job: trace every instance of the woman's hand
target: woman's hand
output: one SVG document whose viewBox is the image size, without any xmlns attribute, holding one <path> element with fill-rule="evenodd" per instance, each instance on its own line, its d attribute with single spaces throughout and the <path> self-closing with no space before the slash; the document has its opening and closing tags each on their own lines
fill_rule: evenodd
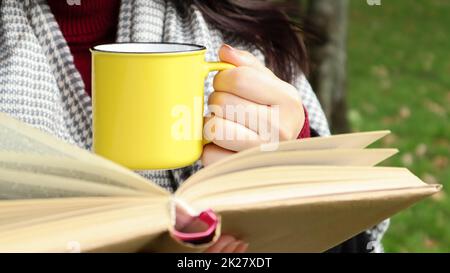
<svg viewBox="0 0 450 273">
<path fill-rule="evenodd" d="M 228 235 L 222 235 L 216 243 L 205 251 L 205 253 L 244 253 L 246 252 L 248 248 L 248 244 L 233 237 Z"/>
<path fill-rule="evenodd" d="M 192 233 L 204 231 L 209 227 L 197 217 L 193 217 L 188 211 L 181 206 L 176 206 L 176 210 L 177 220 L 175 228 L 180 231 L 187 233 Z M 206 250 L 205 253 L 243 253 L 247 251 L 248 247 L 248 243 L 238 240 L 234 237 L 229 235 L 222 235 L 217 241 L 217 242 Z"/>
<path fill-rule="evenodd" d="M 266 143 L 274 142 L 273 137 L 268 139 L 268 135 L 273 136 L 274 131 L 277 139 L 282 141 L 296 139 L 300 133 L 305 122 L 305 115 L 300 96 L 295 87 L 277 77 L 254 56 L 248 52 L 235 49 L 225 44 L 219 51 L 220 60 L 233 64 L 236 68 L 219 72 L 214 79 L 214 90 L 209 99 L 209 109 L 213 115 L 205 120 L 205 137 L 213 142 L 206 146 L 202 158 L 202 163 L 206 166 L 234 153 Z"/>
<path fill-rule="evenodd" d="M 248 243 L 241 241 L 230 235 L 222 235 L 215 244 L 208 248 L 204 253 L 243 253 L 247 251 L 248 247 Z M 197 219 L 193 220 L 189 220 L 190 222 L 182 230 L 185 232 L 193 231 L 193 232 L 206 229 L 203 223 Z"/>
<path fill-rule="evenodd" d="M 248 247 L 248 243 L 241 241 L 230 235 L 222 235 L 214 244 L 204 251 L 204 253 L 243 253 L 247 251 Z M 195 232 L 205 230 L 205 224 L 197 219 L 191 217 L 186 214 L 181 214 L 186 216 L 185 217 L 181 217 L 177 227 L 178 230 L 183 230 L 183 232 Z M 180 223 L 185 221 L 190 222 L 186 224 Z"/>
<path fill-rule="evenodd" d="M 266 143 L 274 141 L 266 137 L 268 132 L 276 132 L 279 140 L 287 140 L 296 139 L 300 133 L 305 122 L 305 114 L 299 94 L 294 87 L 278 78 L 254 56 L 248 52 L 234 49 L 226 44 L 219 51 L 220 60 L 233 64 L 237 67 L 218 73 L 214 80 L 214 86 L 215 92 L 209 97 L 209 107 L 213 116 L 206 119 L 205 123 L 208 128 L 204 135 L 213 142 L 205 147 L 201 162 L 206 166 L 234 153 Z M 228 235 L 223 235 L 218 241 L 205 252 L 210 253 L 242 253 L 247 250 L 248 244 Z M 239 118 L 239 111 L 244 111 L 244 118 Z M 247 110 L 254 110 L 255 115 L 251 116 Z M 274 115 L 275 110 L 279 110 L 278 115 Z"/>
</svg>

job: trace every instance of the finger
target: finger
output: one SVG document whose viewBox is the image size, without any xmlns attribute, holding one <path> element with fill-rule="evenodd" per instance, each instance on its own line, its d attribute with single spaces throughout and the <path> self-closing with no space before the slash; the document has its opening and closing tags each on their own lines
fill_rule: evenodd
<svg viewBox="0 0 450 273">
<path fill-rule="evenodd" d="M 216 116 L 242 125 L 258 134 L 261 139 L 267 139 L 269 135 L 274 136 L 278 134 L 280 140 L 290 140 L 294 137 L 297 137 L 303 125 L 296 121 L 297 119 L 304 120 L 304 111 L 302 106 L 295 106 L 291 107 L 286 104 L 284 108 L 278 107 L 278 108 L 257 104 L 232 94 L 225 92 L 215 91 L 209 96 L 208 104 L 210 112 Z"/>
<path fill-rule="evenodd" d="M 231 243 L 224 247 L 221 251 L 221 253 L 235 253 L 236 248 L 240 246 L 243 242 L 241 241 L 235 241 Z"/>
<path fill-rule="evenodd" d="M 214 144 L 209 144 L 204 147 L 204 150 L 201 158 L 202 164 L 206 167 L 224 159 L 225 158 L 235 154 L 235 152 L 228 150 L 225 149 Z"/>
<path fill-rule="evenodd" d="M 209 97 L 208 101 L 209 109 L 214 115 L 234 122 L 242 125 L 255 132 L 259 133 L 258 128 L 261 125 L 270 126 L 272 113 L 271 108 L 265 105 L 260 105 L 237 96 L 226 92 L 213 92 Z"/>
<path fill-rule="evenodd" d="M 189 214 L 189 212 L 181 206 L 176 206 L 176 213 L 177 217 L 176 222 L 176 230 L 182 231 L 184 232 L 188 232 L 189 228 L 195 220 L 195 217 Z"/>
<path fill-rule="evenodd" d="M 240 243 L 242 244 L 238 245 L 234 251 L 234 253 L 244 253 L 248 251 L 249 244 L 247 243 Z"/>
<path fill-rule="evenodd" d="M 220 91 L 227 92 L 259 104 L 266 105 L 282 105 L 289 101 L 301 101 L 298 93 L 293 86 L 279 79 L 273 77 L 269 77 L 263 73 L 251 67 L 242 66 L 236 68 L 222 71 L 215 76 L 213 86 L 216 91 Z"/>
<path fill-rule="evenodd" d="M 249 52 L 236 49 L 228 45 L 223 45 L 219 51 L 219 56 L 221 61 L 225 62 L 230 63 L 236 66 L 245 66 L 252 67 L 260 71 L 269 75 L 274 76 L 273 72 L 270 70 L 252 54 Z"/>
<path fill-rule="evenodd" d="M 227 235 L 222 235 L 216 243 L 212 246 L 208 248 L 205 252 L 206 253 L 220 253 L 222 250 L 224 248 L 231 243 L 235 241 L 236 241 L 234 237 Z"/>
<path fill-rule="evenodd" d="M 256 147 L 263 143 L 258 134 L 242 125 L 233 122 L 216 116 L 206 118 L 204 131 L 205 139 L 211 140 L 215 144 L 227 150 L 238 152 L 245 150 L 249 148 Z"/>
</svg>

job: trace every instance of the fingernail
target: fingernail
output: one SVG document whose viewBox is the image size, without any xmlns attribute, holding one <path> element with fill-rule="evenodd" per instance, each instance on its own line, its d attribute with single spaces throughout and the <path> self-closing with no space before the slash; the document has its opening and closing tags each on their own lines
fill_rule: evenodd
<svg viewBox="0 0 450 273">
<path fill-rule="evenodd" d="M 223 46 L 228 49 L 232 51 L 235 51 L 235 49 L 231 46 L 227 44 L 224 44 Z"/>
<path fill-rule="evenodd" d="M 242 251 L 242 253 L 246 253 L 248 251 L 249 247 L 249 243 L 246 243 L 242 245 L 241 253 Z"/>
</svg>

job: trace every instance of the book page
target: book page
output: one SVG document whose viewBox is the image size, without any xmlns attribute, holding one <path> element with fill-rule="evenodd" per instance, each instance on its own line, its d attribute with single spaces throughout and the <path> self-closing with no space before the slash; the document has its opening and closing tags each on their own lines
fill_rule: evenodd
<svg viewBox="0 0 450 273">
<path fill-rule="evenodd" d="M 12 229 L 29 225 L 41 222 L 44 223 L 54 216 L 59 217 L 71 217 L 75 214 L 74 211 L 81 211 L 87 209 L 93 209 L 97 210 L 104 209 L 109 209 L 119 207 L 121 202 L 125 202 L 138 198 L 110 197 L 103 197 L 99 198 L 95 197 L 82 198 L 48 199 L 7 200 L 0 203 L 1 210 L 0 223 L 0 230 Z M 92 206 L 93 202 L 95 199 L 95 206 Z"/>
<path fill-rule="evenodd" d="M 429 186 L 405 168 L 376 167 L 302 166 L 280 166 L 241 171 L 212 178 L 198 183 L 182 192 L 176 194 L 177 198 L 181 198 L 195 209 L 203 209 L 208 207 L 227 206 L 237 206 L 269 202 L 270 201 L 283 200 L 350 193 L 421 187 Z M 199 203 L 204 204 L 199 207 Z"/>
<path fill-rule="evenodd" d="M 282 142 L 278 144 L 278 148 L 273 151 L 312 150 L 339 149 L 363 149 L 374 143 L 380 139 L 390 134 L 391 132 L 387 130 L 383 131 L 379 131 L 367 132 L 344 134 L 321 137 L 307 138 Z M 247 156 L 257 154 L 262 152 L 266 153 L 271 151 L 263 151 L 260 146 L 240 153 L 240 156 Z"/>
<path fill-rule="evenodd" d="M 0 168 L 0 200 L 29 199 L 62 198 L 74 197 L 95 196 L 145 196 L 150 197 L 147 193 L 135 190 L 109 185 L 75 179 L 42 174 L 19 170 Z"/>
<path fill-rule="evenodd" d="M 126 174 L 112 170 L 100 168 L 87 162 L 77 160 L 70 158 L 65 158 L 43 155 L 38 155 L 22 154 L 0 151 L 0 168 L 49 175 L 64 178 L 69 178 L 101 184 L 111 185 L 126 189 L 131 189 L 147 193 L 149 195 L 160 195 L 160 191 L 155 191 L 151 181 L 148 181 L 141 177 L 133 178 Z"/>
<path fill-rule="evenodd" d="M 114 184 L 126 188 L 137 189 L 152 195 L 169 195 L 169 193 L 160 187 L 135 173 L 110 161 L 95 155 L 89 152 L 61 141 L 52 136 L 24 124 L 4 114 L 0 114 L 0 165 L 7 169 L 18 169 L 22 168 L 34 172 L 43 172 L 47 174 L 52 173 L 58 176 L 64 176 L 64 172 L 71 178 L 82 180 L 86 179 L 92 182 L 107 183 Z"/>
<path fill-rule="evenodd" d="M 211 170 L 224 164 L 224 163 L 244 158 L 261 154 L 269 154 L 274 152 L 291 151 L 305 151 L 320 150 L 343 149 L 363 149 L 391 133 L 390 131 L 375 131 L 373 132 L 368 132 L 345 134 L 322 137 L 308 138 L 297 140 L 287 141 L 274 144 L 277 146 L 272 150 L 263 149 L 262 147 L 257 147 L 240 152 L 226 158 L 209 166 L 207 170 Z"/>
<path fill-rule="evenodd" d="M 145 198 L 122 198 L 106 197 L 104 198 L 72 198 L 39 200 L 5 201 L 0 202 L 0 252 L 128 252 L 135 252 L 149 244 L 166 231 L 169 225 L 168 198 L 151 199 Z M 30 208 L 30 213 L 26 213 L 26 208 Z"/>
<path fill-rule="evenodd" d="M 225 174 L 239 171 L 264 167 L 290 165 L 311 165 L 334 166 L 374 166 L 399 152 L 395 149 L 333 149 L 329 150 L 305 150 L 283 151 L 277 151 L 269 153 L 261 153 L 235 159 L 231 161 L 224 161 L 219 165 L 212 168 L 208 167 L 200 171 L 187 180 L 180 188 L 178 192 L 182 192 L 187 188 L 195 184 L 213 177 Z"/>
<path fill-rule="evenodd" d="M 285 201 L 271 202 L 245 207 L 219 208 L 215 210 L 222 216 L 222 234 L 233 234 L 242 240 L 249 243 L 249 252 L 296 252 L 316 253 L 325 251 L 368 229 L 425 198 L 435 193 L 440 189 L 436 186 L 429 186 L 406 189 L 398 189 L 360 193 L 346 194 L 337 194 L 330 196 L 291 199 Z"/>
<path fill-rule="evenodd" d="M 176 192 L 176 197 L 189 204 L 194 210 L 201 211 L 210 207 L 222 217 L 222 230 L 224 234 L 234 234 L 243 240 L 250 243 L 250 252 L 322 252 L 359 233 L 428 196 L 441 190 L 441 185 L 427 185 L 409 171 L 402 168 L 335 166 L 297 166 L 280 166 L 241 171 L 211 178 L 193 185 L 180 194 Z"/>
</svg>

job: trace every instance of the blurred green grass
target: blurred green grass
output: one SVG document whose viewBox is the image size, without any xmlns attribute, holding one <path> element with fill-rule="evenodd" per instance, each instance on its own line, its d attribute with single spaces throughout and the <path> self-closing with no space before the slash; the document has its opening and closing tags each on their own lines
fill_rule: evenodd
<svg viewBox="0 0 450 273">
<path fill-rule="evenodd" d="M 450 168 L 449 164 L 450 142 L 450 0 L 411 1 L 407 0 L 383 1 L 381 6 L 368 6 L 365 0 L 351 0 L 349 44 L 349 118 L 354 131 L 385 129 L 391 129 L 393 134 L 380 143 L 377 147 L 398 147 L 401 153 L 385 164 L 407 167 L 426 182 L 443 184 L 445 188 L 443 192 L 393 217 L 390 229 L 383 242 L 387 252 L 450 252 Z"/>
</svg>

